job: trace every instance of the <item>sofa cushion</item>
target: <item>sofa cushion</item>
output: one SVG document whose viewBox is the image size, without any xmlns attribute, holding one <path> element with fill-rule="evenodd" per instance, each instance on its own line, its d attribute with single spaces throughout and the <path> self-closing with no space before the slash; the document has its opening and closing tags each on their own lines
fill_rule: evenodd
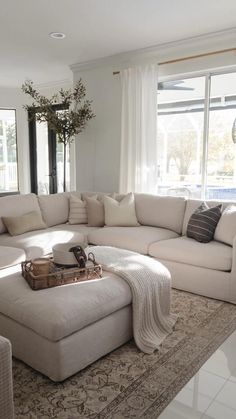
<svg viewBox="0 0 236 419">
<path fill-rule="evenodd" d="M 0 246 L 0 269 L 6 268 L 7 267 L 16 265 L 20 263 L 26 259 L 26 255 L 24 250 L 19 248 L 10 247 L 4 246 Z"/>
<path fill-rule="evenodd" d="M 210 242 L 214 236 L 215 230 L 221 216 L 222 205 L 218 205 L 214 207 L 210 208 L 208 206 L 204 201 L 194 212 L 191 216 L 188 223 L 187 230 L 187 237 L 193 238 L 199 242 L 206 243 Z"/>
<path fill-rule="evenodd" d="M 47 225 L 43 222 L 41 212 L 39 211 L 32 211 L 30 212 L 20 216 L 8 217 L 2 217 L 2 219 L 9 233 L 13 236 L 19 235 L 27 232 L 36 230 L 45 229 Z"/>
<path fill-rule="evenodd" d="M 236 205 L 230 205 L 226 207 L 226 208 L 223 212 L 215 231 L 215 237 L 214 235 L 215 240 L 225 243 L 229 245 L 233 246 L 233 241 L 236 236 Z"/>
<path fill-rule="evenodd" d="M 182 230 L 183 219 L 185 210 L 186 202 L 185 198 L 179 197 L 160 196 L 145 194 L 135 194 L 136 213 L 138 221 L 143 225 L 160 227 L 172 230 L 180 234 Z"/>
<path fill-rule="evenodd" d="M 187 264 L 212 269 L 223 271 L 230 271 L 232 266 L 232 247 L 215 241 L 204 244 L 198 242 L 193 239 L 184 236 L 182 237 L 168 240 L 151 244 L 149 248 L 149 254 L 155 258 Z"/>
<path fill-rule="evenodd" d="M 105 227 L 89 233 L 88 238 L 89 243 L 99 245 L 104 245 L 117 247 L 138 252 L 142 254 L 148 254 L 148 251 L 150 244 L 159 240 L 166 240 L 178 236 L 175 232 L 165 229 L 147 226 L 140 226 L 138 227 Z"/>
<path fill-rule="evenodd" d="M 103 227 L 105 223 L 105 216 L 103 199 L 97 199 L 97 195 L 92 197 L 87 197 L 85 198 L 87 211 L 88 223 L 89 226 Z"/>
<path fill-rule="evenodd" d="M 69 199 L 69 216 L 68 218 L 69 224 L 86 224 L 88 219 L 87 215 L 86 202 L 81 200 L 81 199 L 71 195 Z"/>
<path fill-rule="evenodd" d="M 20 216 L 32 211 L 36 211 L 40 212 L 40 210 L 37 198 L 35 194 L 27 194 L 23 195 L 17 195 L 1 197 L 0 200 L 0 233 L 3 233 L 7 231 L 5 226 L 2 221 L 2 217 L 7 216 L 5 217 L 14 216 Z"/>
<path fill-rule="evenodd" d="M 106 226 L 135 226 L 139 225 L 137 220 L 135 208 L 135 204 L 134 197 L 133 193 L 129 193 L 119 202 L 115 199 L 111 197 L 105 196 L 104 197 L 105 222 Z"/>
<path fill-rule="evenodd" d="M 50 227 L 59 224 L 64 223 L 68 221 L 69 213 L 69 198 L 72 193 L 66 192 L 61 193 L 46 195 L 39 195 L 38 198 L 39 204 L 42 214 L 44 220 L 47 226 Z M 80 198 L 80 193 L 77 197 Z"/>
<path fill-rule="evenodd" d="M 84 235 L 78 232 L 67 229 L 55 228 L 49 228 L 45 230 L 39 230 L 23 234 L 13 237 L 8 234 L 4 234 L 0 235 L 0 245 L 13 247 L 17 247 L 24 250 L 26 254 L 26 259 L 31 259 L 39 257 L 51 253 L 53 246 L 58 243 L 64 243 L 68 242 L 79 243 L 85 243 Z"/>
<path fill-rule="evenodd" d="M 111 273 L 103 272 L 103 278 L 94 281 L 90 281 L 42 290 L 37 292 L 31 290 L 28 284 L 19 273 L 6 277 L 0 279 L 0 312 L 21 324 L 33 330 L 38 334 L 52 341 L 57 341 L 85 327 L 130 304 L 131 302 L 131 293 L 128 284 L 122 279 Z"/>
<path fill-rule="evenodd" d="M 203 202 L 202 200 L 196 199 L 188 199 L 186 203 L 186 207 L 184 216 L 182 232 L 182 235 L 186 235 L 187 228 L 188 222 L 190 218 L 193 213 Z M 221 204 L 223 209 L 223 210 L 229 205 L 235 204 L 235 202 L 218 201 L 206 200 L 206 203 L 210 208 Z"/>
</svg>

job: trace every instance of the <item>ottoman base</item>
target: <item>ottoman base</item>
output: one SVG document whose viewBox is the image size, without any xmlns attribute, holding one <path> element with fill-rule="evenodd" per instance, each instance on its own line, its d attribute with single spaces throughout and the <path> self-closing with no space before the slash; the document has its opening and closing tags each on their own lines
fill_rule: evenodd
<svg viewBox="0 0 236 419">
<path fill-rule="evenodd" d="M 23 325 L 0 313 L 0 332 L 11 341 L 13 354 L 16 357 L 56 382 L 62 381 L 89 365 L 93 362 L 120 346 L 132 338 L 132 307 L 129 305 L 84 328 L 58 341 L 51 341 L 40 335 Z"/>
</svg>

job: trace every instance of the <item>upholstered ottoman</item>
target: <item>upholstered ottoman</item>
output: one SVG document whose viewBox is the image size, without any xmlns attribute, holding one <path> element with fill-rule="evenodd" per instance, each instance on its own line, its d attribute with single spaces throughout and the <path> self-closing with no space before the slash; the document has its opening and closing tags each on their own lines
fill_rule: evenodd
<svg viewBox="0 0 236 419">
<path fill-rule="evenodd" d="M 129 287 L 124 280 L 113 274 L 104 272 L 103 278 L 39 291 L 32 291 L 19 272 L 0 278 L 0 334 L 10 339 L 14 356 L 47 376 L 54 381 L 62 381 L 129 340 L 132 336 L 131 292 Z"/>
</svg>

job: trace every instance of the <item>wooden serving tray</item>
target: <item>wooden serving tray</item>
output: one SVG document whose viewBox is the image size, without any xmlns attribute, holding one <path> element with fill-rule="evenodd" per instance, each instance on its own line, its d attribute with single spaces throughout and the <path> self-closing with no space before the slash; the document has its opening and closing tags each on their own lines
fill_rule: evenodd
<svg viewBox="0 0 236 419">
<path fill-rule="evenodd" d="M 50 261 L 49 272 L 47 275 L 34 275 L 32 268 L 32 261 L 26 261 L 21 263 L 22 275 L 30 286 L 32 290 L 39 290 L 59 286 L 78 282 L 91 280 L 102 277 L 102 269 L 101 265 L 97 264 L 96 262 L 87 267 L 83 269 L 77 268 L 69 268 L 59 267 L 55 265 L 52 259 L 47 259 Z"/>
</svg>

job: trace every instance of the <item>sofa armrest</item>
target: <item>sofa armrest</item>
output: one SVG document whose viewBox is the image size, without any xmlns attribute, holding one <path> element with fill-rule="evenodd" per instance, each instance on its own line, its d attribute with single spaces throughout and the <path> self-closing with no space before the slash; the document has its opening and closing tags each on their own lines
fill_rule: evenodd
<svg viewBox="0 0 236 419">
<path fill-rule="evenodd" d="M 232 268 L 231 272 L 235 279 L 236 282 L 236 235 L 234 238 L 232 252 L 233 252 L 232 257 Z"/>
<path fill-rule="evenodd" d="M 14 417 L 13 389 L 12 378 L 12 354 L 10 341 L 0 336 L 0 419 L 13 419 Z"/>
</svg>

